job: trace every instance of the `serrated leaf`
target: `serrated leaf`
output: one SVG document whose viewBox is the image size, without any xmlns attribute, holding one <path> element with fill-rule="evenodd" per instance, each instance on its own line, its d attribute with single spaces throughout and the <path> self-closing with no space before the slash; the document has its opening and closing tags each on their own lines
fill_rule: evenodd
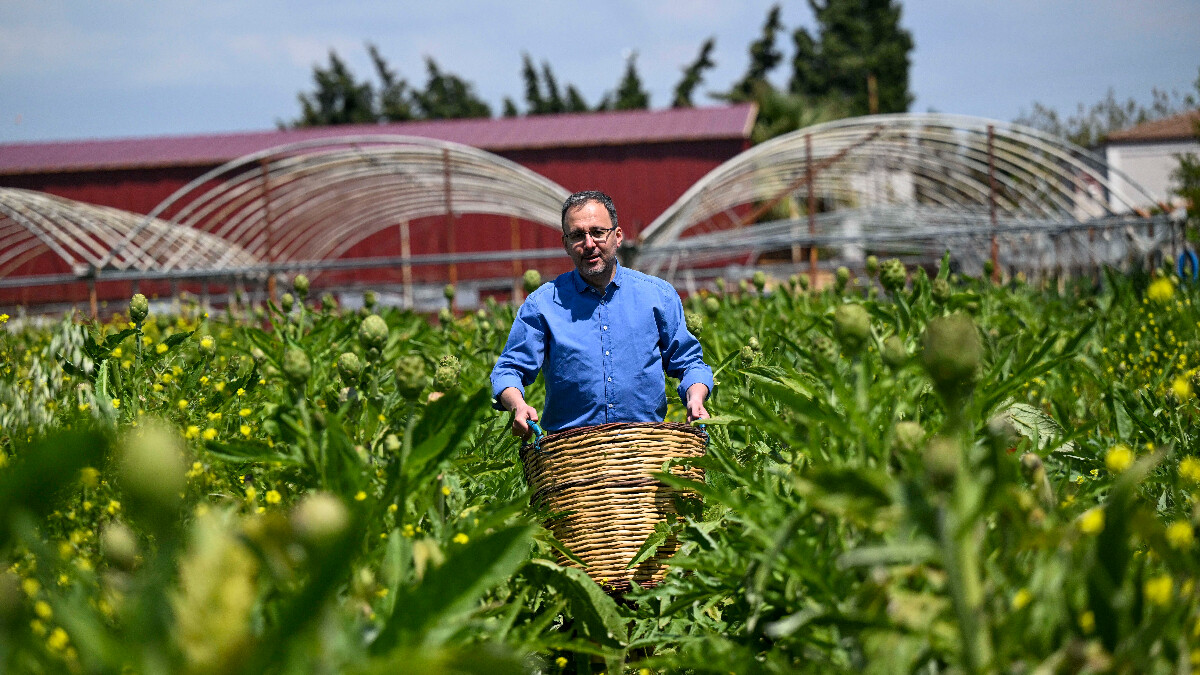
<svg viewBox="0 0 1200 675">
<path fill-rule="evenodd" d="M 527 562 L 523 573 L 535 583 L 554 588 L 560 594 L 568 598 L 572 615 L 582 628 L 585 635 L 591 639 L 610 647 L 622 647 L 628 640 L 628 630 L 616 604 L 596 583 L 581 570 L 568 567 L 561 567 L 548 561 L 535 559 Z"/>
<path fill-rule="evenodd" d="M 653 555 L 657 550 L 667 539 L 670 534 L 668 525 L 664 522 L 660 522 L 655 525 L 654 530 L 635 554 L 629 563 L 627 564 L 626 569 L 632 569 Z"/>
</svg>

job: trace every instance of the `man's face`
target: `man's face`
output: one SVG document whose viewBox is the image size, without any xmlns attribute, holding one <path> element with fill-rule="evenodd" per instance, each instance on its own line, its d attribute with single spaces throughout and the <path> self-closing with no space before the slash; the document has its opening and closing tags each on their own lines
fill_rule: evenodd
<svg viewBox="0 0 1200 675">
<path fill-rule="evenodd" d="M 573 243 L 569 240 L 572 234 L 591 231 L 607 230 L 613 227 L 607 211 L 602 204 L 593 201 L 586 203 L 567 212 L 563 241 L 566 251 L 571 258 L 580 274 L 589 284 L 601 288 L 611 281 L 615 267 L 616 253 L 622 241 L 622 231 L 617 228 L 608 233 L 602 244 L 596 241 L 590 236 L 585 236 L 582 241 Z"/>
</svg>

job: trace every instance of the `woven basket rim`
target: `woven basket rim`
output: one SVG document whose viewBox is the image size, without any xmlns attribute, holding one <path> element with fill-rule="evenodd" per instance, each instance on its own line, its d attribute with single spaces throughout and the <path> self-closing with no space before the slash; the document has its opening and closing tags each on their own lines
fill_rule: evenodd
<svg viewBox="0 0 1200 675">
<path fill-rule="evenodd" d="M 620 422 L 570 428 L 546 434 L 540 440 L 541 444 L 551 443 L 581 435 L 603 434 L 611 431 L 645 429 L 667 430 L 692 434 L 704 441 L 708 438 L 707 433 L 702 429 L 694 425 L 675 422 Z M 532 446 L 532 441 L 526 441 L 523 445 Z"/>
</svg>

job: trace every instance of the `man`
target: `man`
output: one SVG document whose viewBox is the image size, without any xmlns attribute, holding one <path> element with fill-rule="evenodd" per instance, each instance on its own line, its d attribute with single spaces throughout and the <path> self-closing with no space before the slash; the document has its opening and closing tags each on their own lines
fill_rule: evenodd
<svg viewBox="0 0 1200 675">
<path fill-rule="evenodd" d="M 664 372 L 682 381 L 677 391 L 685 404 L 689 421 L 710 417 L 703 404 L 713 387 L 713 370 L 702 361 L 702 349 L 695 337 L 688 332 L 679 295 L 668 282 L 621 266 L 615 258 L 623 236 L 611 198 L 598 190 L 571 194 L 562 207 L 563 246 L 576 267 L 530 294 L 519 310 L 503 353 L 490 375 L 497 409 L 513 411 L 512 434 L 528 439 L 531 421 L 539 421 L 538 412 L 524 401 L 525 387 L 534 381 L 539 370 L 545 371 L 546 395 L 544 428 L 549 431 L 614 422 L 662 422 L 667 409 Z"/>
</svg>

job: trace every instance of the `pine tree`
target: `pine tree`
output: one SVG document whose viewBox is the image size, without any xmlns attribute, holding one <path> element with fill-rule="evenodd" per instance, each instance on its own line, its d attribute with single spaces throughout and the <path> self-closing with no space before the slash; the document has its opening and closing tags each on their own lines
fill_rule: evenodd
<svg viewBox="0 0 1200 675">
<path fill-rule="evenodd" d="M 762 91 L 772 88 L 766 76 L 781 62 L 783 55 L 776 47 L 776 35 L 782 27 L 780 15 L 781 9 L 778 3 L 770 9 L 762 30 L 761 37 L 750 45 L 750 63 L 745 74 L 724 97 L 728 100 L 738 102 L 755 100 Z"/>
<path fill-rule="evenodd" d="M 537 71 L 528 53 L 522 53 L 522 72 L 525 88 L 525 97 L 528 115 L 545 114 L 547 105 L 541 91 L 541 85 Z"/>
<path fill-rule="evenodd" d="M 474 94 L 472 85 L 455 75 L 442 72 L 432 57 L 426 56 L 428 80 L 424 91 L 415 92 L 415 101 L 423 119 L 448 119 L 482 117 L 490 117 L 491 113 L 490 106 Z"/>
<path fill-rule="evenodd" d="M 574 85 L 568 85 L 566 92 L 565 112 L 587 112 L 590 110 L 588 105 L 582 95 Z"/>
<path fill-rule="evenodd" d="M 793 34 L 794 47 L 793 74 L 789 87 L 793 93 L 816 98 L 832 96 L 842 99 L 850 114 L 906 112 L 913 99 L 908 87 L 909 55 L 914 45 L 911 33 L 900 27 L 901 8 L 896 0 L 824 0 L 808 0 L 818 25 L 818 37 L 814 40 L 805 28 L 798 28 Z"/>
<path fill-rule="evenodd" d="M 633 51 L 627 59 L 625 73 L 616 91 L 611 105 L 612 109 L 623 110 L 645 109 L 649 107 L 649 95 L 643 88 L 641 80 L 636 68 L 637 53 Z M 606 98 L 605 103 L 610 99 Z"/>
<path fill-rule="evenodd" d="M 695 61 L 685 68 L 683 77 L 676 87 L 672 107 L 693 107 L 692 95 L 695 89 L 703 80 L 704 72 L 716 66 L 710 55 L 715 47 L 715 38 L 711 37 L 703 43 L 703 44 Z"/>
<path fill-rule="evenodd" d="M 368 43 L 368 51 L 376 70 L 380 83 L 378 95 L 378 105 L 377 118 L 386 121 L 405 121 L 414 119 L 412 96 L 407 81 L 402 78 L 398 78 L 382 56 L 375 45 Z"/>
<path fill-rule="evenodd" d="M 551 113 L 561 113 L 566 109 L 556 81 L 548 62 L 543 61 L 542 66 L 542 81 L 544 85 L 546 96 L 545 95 L 546 112 Z"/>
<path fill-rule="evenodd" d="M 370 82 L 358 82 L 345 64 L 332 48 L 329 53 L 329 65 L 327 69 L 314 64 L 313 73 L 316 89 L 312 94 L 300 93 L 298 97 L 302 108 L 301 117 L 290 124 L 294 127 L 301 127 L 374 122 L 377 118 L 374 109 L 374 92 Z"/>
</svg>

